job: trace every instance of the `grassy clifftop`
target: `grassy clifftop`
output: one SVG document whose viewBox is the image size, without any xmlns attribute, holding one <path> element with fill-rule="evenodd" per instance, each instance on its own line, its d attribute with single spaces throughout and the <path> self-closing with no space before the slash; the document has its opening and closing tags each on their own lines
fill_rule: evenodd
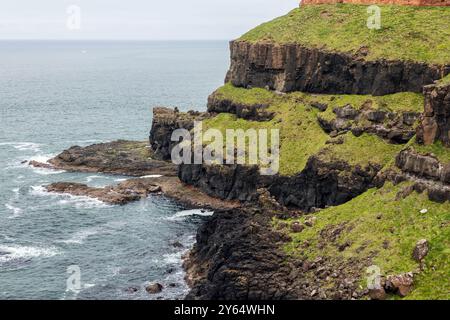
<svg viewBox="0 0 450 320">
<path fill-rule="evenodd" d="M 211 119 L 205 121 L 205 128 L 228 129 L 244 129 L 252 128 L 269 129 L 276 128 L 280 130 L 280 173 L 284 175 L 293 175 L 303 170 L 309 158 L 315 154 L 326 159 L 333 157 L 355 164 L 366 165 L 370 162 L 374 162 L 384 165 L 401 149 L 400 145 L 391 144 L 376 136 L 364 134 L 359 137 L 347 134 L 343 137 L 343 144 L 326 144 L 330 137 L 323 131 L 318 122 L 319 117 L 330 119 L 337 116 L 333 113 L 334 108 L 350 105 L 357 110 L 370 100 L 373 110 L 385 110 L 393 112 L 420 112 L 423 108 L 423 95 L 414 93 L 400 93 L 382 96 L 358 95 L 322 95 L 297 92 L 282 95 L 260 88 L 247 89 L 234 87 L 229 83 L 214 92 L 215 98 L 231 101 L 236 104 L 252 105 L 259 104 L 268 105 L 268 111 L 273 112 L 275 116 L 272 120 L 259 122 L 237 118 L 234 114 L 222 113 Z M 328 106 L 326 111 L 322 112 L 311 106 L 317 103 L 324 104 Z"/>
<path fill-rule="evenodd" d="M 419 61 L 436 64 L 450 64 L 450 8 L 444 7 L 381 6 L 381 28 L 369 30 L 367 26 L 367 19 L 371 14 L 367 13 L 367 6 L 361 5 L 337 4 L 339 5 L 319 5 L 303 6 L 292 11 L 286 15 L 261 25 L 243 35 L 240 39 L 251 42 L 264 41 L 280 43 L 296 43 L 328 50 L 355 54 L 363 47 L 368 49 L 366 60 L 386 59 L 393 60 L 397 59 Z"/>
</svg>

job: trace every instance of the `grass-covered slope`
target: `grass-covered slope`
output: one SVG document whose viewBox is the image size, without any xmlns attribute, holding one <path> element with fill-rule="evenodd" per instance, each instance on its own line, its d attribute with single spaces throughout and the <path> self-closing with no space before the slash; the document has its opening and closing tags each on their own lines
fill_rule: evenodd
<svg viewBox="0 0 450 320">
<path fill-rule="evenodd" d="M 362 46 L 368 48 L 367 60 L 384 59 L 395 60 L 397 59 L 419 61 L 436 64 L 450 64 L 450 7 L 428 7 L 381 5 L 381 29 L 367 29 L 367 19 L 372 14 L 367 13 L 367 6 L 361 5 L 338 4 L 336 5 L 317 5 L 303 6 L 292 11 L 286 15 L 259 26 L 245 34 L 239 39 L 252 42 L 265 41 L 279 43 L 296 43 L 338 52 L 357 53 Z"/>
<path fill-rule="evenodd" d="M 330 258 L 338 263 L 352 258 L 367 264 L 366 268 L 372 264 L 379 266 L 383 275 L 399 274 L 418 270 L 419 265 L 412 258 L 412 252 L 417 241 L 421 239 L 427 239 L 430 244 L 430 251 L 425 260 L 425 267 L 415 279 L 415 288 L 412 293 L 408 295 L 406 299 L 450 299 L 450 233 L 450 203 L 439 204 L 429 201 L 426 194 L 413 193 L 404 199 L 396 197 L 398 193 L 406 184 L 394 186 L 388 182 L 382 189 L 372 189 L 342 205 L 323 210 L 315 215 L 317 219 L 314 225 L 305 229 L 300 233 L 289 233 L 293 240 L 285 246 L 285 250 L 292 256 L 313 259 L 320 256 Z M 360 285 L 365 286 L 366 274 L 359 274 Z M 287 220 L 289 224 L 295 221 L 303 222 L 307 217 Z M 282 221 L 274 220 L 275 227 Z M 427 213 L 420 213 L 424 209 L 428 209 Z M 301 245 L 308 241 L 308 246 Z M 370 262 L 366 259 L 373 256 Z M 286 233 L 291 229 L 287 228 Z"/>
<path fill-rule="evenodd" d="M 415 93 L 401 93 L 383 96 L 355 95 L 315 95 L 298 92 L 280 95 L 264 89 L 257 88 L 249 89 L 237 88 L 227 84 L 217 90 L 214 94 L 218 99 L 229 100 L 237 104 L 251 105 L 260 104 L 270 105 L 267 110 L 275 113 L 275 117 L 270 121 L 259 122 L 241 119 L 232 114 L 222 113 L 211 119 L 204 121 L 204 129 L 213 128 L 225 131 L 225 129 L 267 129 L 278 128 L 280 132 L 280 174 L 285 175 L 293 175 L 303 170 L 309 158 L 314 154 L 326 160 L 345 160 L 348 164 L 366 166 L 370 161 L 382 165 L 390 161 L 401 148 L 401 146 L 388 143 L 380 138 L 366 134 L 356 137 L 349 133 L 344 136 L 342 144 L 326 144 L 331 137 L 323 131 L 318 122 L 318 117 L 334 117 L 332 110 L 336 107 L 341 107 L 349 104 L 358 109 L 369 100 L 372 101 L 372 108 L 376 110 L 386 110 L 396 112 L 408 111 L 419 112 L 423 109 L 423 96 Z M 327 111 L 322 112 L 310 105 L 315 103 L 320 103 L 328 105 Z"/>
</svg>

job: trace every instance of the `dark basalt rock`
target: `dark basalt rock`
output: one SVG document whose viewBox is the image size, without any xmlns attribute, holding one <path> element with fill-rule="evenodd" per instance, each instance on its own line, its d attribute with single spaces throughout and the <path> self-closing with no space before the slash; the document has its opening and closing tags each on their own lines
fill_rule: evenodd
<svg viewBox="0 0 450 320">
<path fill-rule="evenodd" d="M 370 164 L 364 168 L 358 166 L 353 167 L 343 161 L 338 161 L 326 162 L 313 155 L 309 160 L 304 170 L 300 173 L 292 177 L 286 177 L 280 176 L 275 178 L 268 188 L 270 192 L 282 205 L 289 206 L 294 206 L 306 210 L 313 208 L 323 208 L 327 206 L 343 204 L 374 186 L 374 179 L 381 167 L 380 165 Z"/>
<path fill-rule="evenodd" d="M 450 84 L 444 85 L 435 84 L 424 87 L 425 103 L 424 112 L 421 118 L 421 123 L 417 130 L 417 138 L 418 142 L 428 145 L 440 140 L 445 146 L 450 147 Z"/>
<path fill-rule="evenodd" d="M 238 165 L 208 166 L 204 165 L 188 165 L 184 164 L 179 166 L 179 179 L 185 183 L 198 187 L 209 195 L 216 196 L 223 199 L 237 199 L 243 201 L 251 201 L 257 199 L 257 188 L 267 188 L 272 196 L 282 205 L 295 207 L 305 210 L 310 210 L 314 208 L 322 208 L 326 206 L 342 204 L 374 186 L 374 179 L 381 167 L 381 166 L 370 164 L 365 169 L 358 166 L 353 167 L 343 161 L 326 162 L 313 155 L 309 160 L 304 170 L 300 173 L 292 177 L 284 176 L 261 176 L 257 167 L 249 167 Z"/>
<path fill-rule="evenodd" d="M 259 169 L 255 166 L 250 167 L 239 165 L 198 165 L 180 164 L 178 171 L 178 176 L 181 181 L 199 188 L 209 195 L 229 200 L 236 199 L 243 201 L 251 201 L 256 199 L 256 192 L 260 182 Z"/>
<path fill-rule="evenodd" d="M 450 65 L 441 66 L 409 61 L 390 61 L 386 60 L 366 61 L 362 59 L 345 53 L 331 52 L 315 48 L 310 48 L 296 44 L 278 44 L 265 42 L 253 43 L 238 40 L 230 42 L 231 54 L 231 66 L 226 77 L 226 81 L 240 87 L 267 87 L 271 89 L 283 92 L 301 91 L 315 93 L 358 94 L 382 95 L 404 91 L 421 92 L 424 85 L 431 84 L 450 72 Z"/>
</svg>

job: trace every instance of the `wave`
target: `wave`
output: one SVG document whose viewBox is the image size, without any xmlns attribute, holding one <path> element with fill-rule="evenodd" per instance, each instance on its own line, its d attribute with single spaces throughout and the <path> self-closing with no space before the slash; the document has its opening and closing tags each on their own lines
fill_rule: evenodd
<svg viewBox="0 0 450 320">
<path fill-rule="evenodd" d="M 86 179 L 87 183 L 91 182 L 95 179 L 100 179 L 105 177 L 97 175 L 91 175 L 93 176 L 88 176 Z"/>
<path fill-rule="evenodd" d="M 30 142 L 3 142 L 5 143 L 0 143 L 0 146 L 11 146 L 16 149 L 22 151 L 27 151 L 40 152 L 42 144 Z"/>
<path fill-rule="evenodd" d="M 205 217 L 207 216 L 211 216 L 215 213 L 212 211 L 210 211 L 202 209 L 193 209 L 189 210 L 186 210 L 180 211 L 173 215 L 167 218 L 167 220 L 177 221 L 182 220 L 187 217 L 192 216 L 201 216 Z"/>
<path fill-rule="evenodd" d="M 150 175 L 142 176 L 139 178 L 157 178 L 162 177 L 162 175 L 154 174 L 155 175 Z"/>
<path fill-rule="evenodd" d="M 20 216 L 20 215 L 23 211 L 23 209 L 16 207 L 10 204 L 5 204 L 5 207 L 12 211 L 13 211 L 13 215 L 9 218 L 14 218 Z"/>
<path fill-rule="evenodd" d="M 90 236 L 98 234 L 101 230 L 98 228 L 87 228 L 89 229 L 82 230 L 75 233 L 69 239 L 65 240 L 57 241 L 58 242 L 68 244 L 83 244 L 84 241 Z"/>
<path fill-rule="evenodd" d="M 63 197 L 65 199 L 60 199 L 57 204 L 64 205 L 69 205 L 74 206 L 78 208 L 94 208 L 109 207 L 111 206 L 97 199 L 85 196 L 76 196 L 66 193 L 53 193 L 49 192 L 42 186 L 31 186 L 30 194 L 36 196 L 45 196 L 50 197 L 59 198 Z"/>
<path fill-rule="evenodd" d="M 3 263 L 18 260 L 26 260 L 38 257 L 48 258 L 56 255 L 60 253 L 56 247 L 34 247 L 30 246 L 10 245 L 0 245 L 0 263 Z"/>
</svg>

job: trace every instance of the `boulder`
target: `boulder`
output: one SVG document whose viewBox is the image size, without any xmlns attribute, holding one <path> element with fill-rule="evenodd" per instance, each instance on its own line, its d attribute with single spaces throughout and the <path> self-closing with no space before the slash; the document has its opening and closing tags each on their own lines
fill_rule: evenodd
<svg viewBox="0 0 450 320">
<path fill-rule="evenodd" d="M 411 273 L 404 273 L 406 274 L 388 276 L 386 282 L 385 287 L 386 291 L 398 294 L 399 296 L 404 297 L 408 295 L 411 291 L 413 287 L 413 274 Z"/>
<path fill-rule="evenodd" d="M 305 227 L 304 226 L 304 225 L 298 222 L 295 222 L 291 224 L 291 231 L 295 233 L 298 233 L 303 231 Z"/>
<path fill-rule="evenodd" d="M 163 287 L 160 283 L 152 283 L 145 288 L 148 293 L 150 294 L 154 294 L 158 293 L 162 291 Z"/>
<path fill-rule="evenodd" d="M 429 251 L 429 245 L 427 240 L 426 239 L 422 239 L 417 242 L 412 254 L 413 258 L 418 262 L 420 262 L 425 258 Z"/>
</svg>

